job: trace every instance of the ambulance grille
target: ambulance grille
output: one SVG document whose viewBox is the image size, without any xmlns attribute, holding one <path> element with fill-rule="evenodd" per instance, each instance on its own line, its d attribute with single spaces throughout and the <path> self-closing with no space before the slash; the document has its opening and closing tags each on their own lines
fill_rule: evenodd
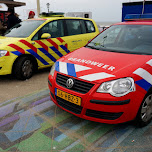
<svg viewBox="0 0 152 152">
<path fill-rule="evenodd" d="M 84 94 L 88 92 L 89 92 L 89 90 L 95 85 L 93 84 L 82 81 L 72 78 L 74 81 L 74 86 L 71 88 L 69 89 L 71 90 Z M 62 86 L 63 87 L 68 89 L 70 88 L 67 88 L 66 83 L 69 78 L 71 78 L 71 77 L 59 74 L 58 72 L 57 74 L 56 81 L 58 85 Z"/>
</svg>

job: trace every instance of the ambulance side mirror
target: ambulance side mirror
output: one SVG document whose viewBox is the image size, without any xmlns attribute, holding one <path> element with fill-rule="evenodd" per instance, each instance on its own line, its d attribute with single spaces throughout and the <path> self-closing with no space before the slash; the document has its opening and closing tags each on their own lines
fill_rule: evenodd
<svg viewBox="0 0 152 152">
<path fill-rule="evenodd" d="M 41 35 L 41 39 L 47 39 L 51 38 L 51 35 L 48 33 L 44 33 Z"/>
</svg>

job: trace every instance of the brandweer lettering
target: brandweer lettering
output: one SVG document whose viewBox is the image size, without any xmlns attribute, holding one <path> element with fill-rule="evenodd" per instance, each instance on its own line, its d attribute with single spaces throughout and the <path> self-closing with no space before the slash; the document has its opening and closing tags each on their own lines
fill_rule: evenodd
<svg viewBox="0 0 152 152">
<path fill-rule="evenodd" d="M 76 58 L 69 58 L 68 60 L 77 62 L 81 63 L 85 63 L 91 65 L 92 65 L 103 68 L 104 69 L 105 69 L 112 71 L 116 69 L 114 68 L 116 67 L 105 64 L 93 61 L 89 60 L 80 59 Z"/>
</svg>

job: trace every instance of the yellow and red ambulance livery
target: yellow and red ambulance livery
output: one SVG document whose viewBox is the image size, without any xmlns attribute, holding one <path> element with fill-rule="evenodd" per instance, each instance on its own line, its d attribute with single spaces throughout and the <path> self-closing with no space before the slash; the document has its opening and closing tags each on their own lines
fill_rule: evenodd
<svg viewBox="0 0 152 152">
<path fill-rule="evenodd" d="M 59 59 L 52 68 L 49 77 L 49 86 L 51 98 L 55 104 L 66 111 L 71 113 L 79 117 L 93 121 L 114 124 L 135 120 L 142 126 L 146 125 L 151 121 L 152 115 L 152 37 L 152 21 L 148 17 L 152 15 L 131 15 L 127 17 L 129 21 L 115 24 L 101 33 L 85 46 Z M 141 19 L 142 16 L 145 19 Z"/>
</svg>

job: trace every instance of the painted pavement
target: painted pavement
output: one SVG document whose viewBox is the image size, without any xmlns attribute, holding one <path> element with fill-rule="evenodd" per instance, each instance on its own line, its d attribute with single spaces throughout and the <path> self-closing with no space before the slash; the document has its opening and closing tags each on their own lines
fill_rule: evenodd
<svg viewBox="0 0 152 152">
<path fill-rule="evenodd" d="M 111 125 L 93 122 L 81 119 L 74 116 L 62 110 L 56 106 L 55 107 L 54 103 L 50 100 L 48 88 L 24 97 L 15 99 L 9 101 L 3 102 L 0 106 L 0 151 L 14 151 L 18 152 L 27 151 L 25 152 L 31 151 L 38 152 L 36 151 L 49 152 L 110 152 L 152 152 L 152 123 L 146 127 L 142 128 L 137 128 L 131 123 L 122 124 L 116 125 Z"/>
</svg>

